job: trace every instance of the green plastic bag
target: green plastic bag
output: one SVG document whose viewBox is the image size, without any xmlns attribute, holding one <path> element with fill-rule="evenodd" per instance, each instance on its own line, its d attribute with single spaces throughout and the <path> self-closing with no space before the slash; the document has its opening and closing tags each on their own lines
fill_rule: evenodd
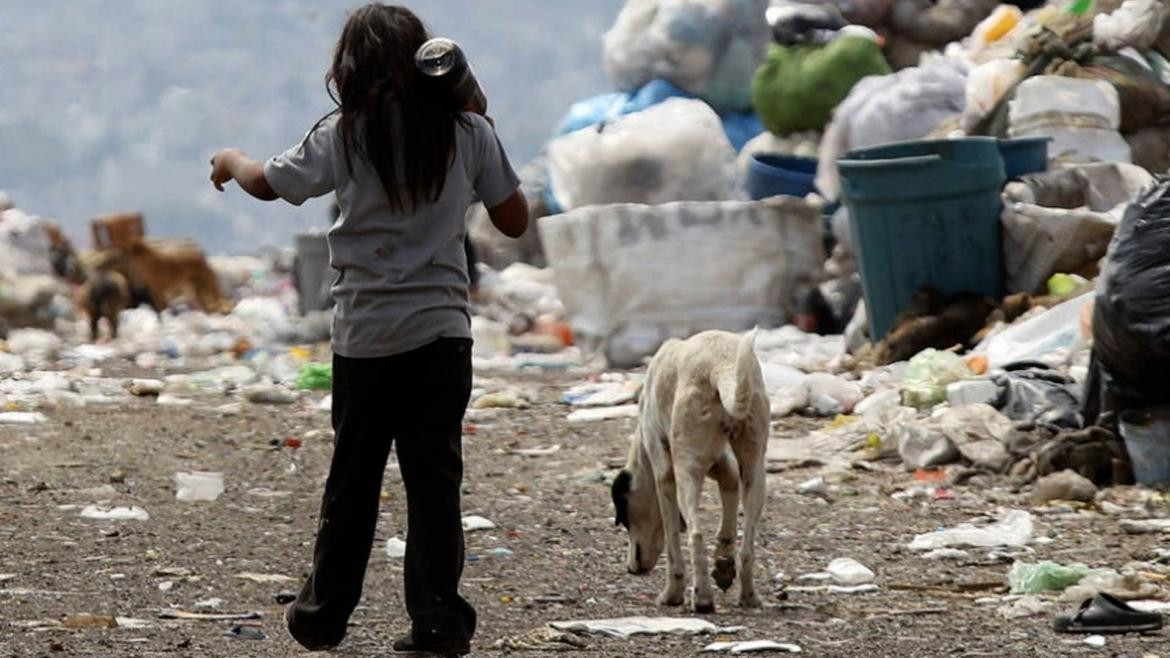
<svg viewBox="0 0 1170 658">
<path fill-rule="evenodd" d="M 771 46 L 765 61 L 755 75 L 752 87 L 753 101 L 757 114 L 770 132 L 781 136 L 800 131 L 823 130 L 831 118 L 833 110 L 846 98 L 854 85 L 866 76 L 890 74 L 891 70 L 879 46 L 870 39 L 856 36 L 843 36 L 823 45 Z"/>
<path fill-rule="evenodd" d="M 332 388 L 332 366 L 329 364 L 313 363 L 309 363 L 302 368 L 296 379 L 296 385 L 298 389 L 318 391 L 329 390 Z"/>
<path fill-rule="evenodd" d="M 1009 573 L 1008 579 L 1012 594 L 1033 594 L 1047 592 L 1060 592 L 1078 583 L 1090 573 L 1090 569 L 1082 564 L 1063 565 L 1048 561 L 1032 564 L 1020 562 L 1016 562 Z"/>
</svg>

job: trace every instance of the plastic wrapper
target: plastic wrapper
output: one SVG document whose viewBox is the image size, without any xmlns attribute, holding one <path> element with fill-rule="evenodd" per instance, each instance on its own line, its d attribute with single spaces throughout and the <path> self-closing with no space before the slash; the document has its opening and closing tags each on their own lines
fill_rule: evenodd
<svg viewBox="0 0 1170 658">
<path fill-rule="evenodd" d="M 1084 423 L 1080 412 L 1081 402 L 1076 386 L 1070 379 L 1053 370 L 1039 369 L 1010 371 L 995 377 L 995 381 L 1002 389 L 996 406 L 1007 416 L 1013 420 L 1028 425 L 1057 431 L 1081 428 Z"/>
<path fill-rule="evenodd" d="M 704 99 L 720 112 L 748 110 L 751 106 L 750 85 L 752 76 L 763 59 L 772 35 L 764 18 L 768 0 L 628 0 L 610 31 L 604 36 L 604 61 L 611 80 L 619 90 L 631 91 L 656 78 L 663 78 Z"/>
<path fill-rule="evenodd" d="M 1063 565 L 1048 561 L 1037 563 L 1016 562 L 1009 573 L 1008 578 L 1012 594 L 1031 594 L 1062 591 L 1079 582 L 1090 573 L 1090 569 L 1082 564 Z"/>
<path fill-rule="evenodd" d="M 1163 179 L 1141 195 L 1127 210 L 1109 248 L 1106 266 L 1099 282 L 1093 324 L 1095 354 L 1114 385 L 1133 397 L 1162 400 L 1169 396 L 1164 374 L 1170 366 L 1170 298 L 1165 294 L 1170 288 L 1170 181 Z"/>
<path fill-rule="evenodd" d="M 1000 59 L 988 62 L 972 69 L 966 83 L 966 107 L 963 113 L 961 123 L 964 130 L 970 131 L 983 119 L 993 111 L 1011 88 L 1024 77 L 1025 66 L 1021 61 L 1012 59 Z"/>
<path fill-rule="evenodd" d="M 1149 49 L 1157 40 L 1162 28 L 1166 14 L 1166 6 L 1161 0 L 1126 0 L 1118 9 L 1108 14 L 1100 14 L 1094 17 L 1092 28 L 1094 45 L 1105 51 L 1115 51 L 1128 47 L 1139 49 Z"/>
<path fill-rule="evenodd" d="M 743 198 L 736 167 L 736 154 L 724 131 L 719 117 L 702 101 L 675 98 L 597 128 L 585 128 L 549 143 L 548 152 L 551 184 L 557 204 L 566 211 L 593 205 L 620 203 L 662 204 L 677 201 L 719 201 Z"/>
</svg>

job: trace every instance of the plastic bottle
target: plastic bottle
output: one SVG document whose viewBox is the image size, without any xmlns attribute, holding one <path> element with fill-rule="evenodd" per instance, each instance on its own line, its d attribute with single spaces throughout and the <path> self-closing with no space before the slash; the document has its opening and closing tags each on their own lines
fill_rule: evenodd
<svg viewBox="0 0 1170 658">
<path fill-rule="evenodd" d="M 429 40 L 420 47 L 415 56 L 416 65 L 423 74 L 444 84 L 454 96 L 457 108 L 482 114 L 487 113 L 487 99 L 463 51 L 457 43 L 450 39 L 440 37 Z"/>
</svg>

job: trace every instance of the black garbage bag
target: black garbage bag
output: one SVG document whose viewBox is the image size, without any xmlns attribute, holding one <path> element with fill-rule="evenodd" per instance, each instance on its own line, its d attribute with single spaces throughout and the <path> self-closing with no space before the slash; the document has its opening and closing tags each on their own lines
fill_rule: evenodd
<svg viewBox="0 0 1170 658">
<path fill-rule="evenodd" d="M 1085 425 L 1081 409 L 1081 400 L 1075 382 L 1057 371 L 1044 367 L 1033 367 L 1029 364 L 1019 364 L 993 379 L 1000 388 L 1000 395 L 993 405 L 1008 417 L 1022 425 L 1057 431 L 1079 429 Z"/>
<path fill-rule="evenodd" d="M 1093 317 L 1094 353 L 1104 372 L 1104 381 L 1113 392 L 1124 399 L 1156 404 L 1170 402 L 1170 388 L 1167 384 L 1167 372 L 1170 368 L 1170 222 L 1170 180 L 1160 179 L 1136 199 L 1126 211 L 1108 250 L 1105 267 L 1099 282 Z"/>
</svg>

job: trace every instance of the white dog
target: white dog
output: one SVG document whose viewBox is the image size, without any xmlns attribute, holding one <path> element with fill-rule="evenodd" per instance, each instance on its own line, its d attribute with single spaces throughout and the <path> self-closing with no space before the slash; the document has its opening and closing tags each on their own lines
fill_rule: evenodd
<svg viewBox="0 0 1170 658">
<path fill-rule="evenodd" d="M 717 481 L 722 503 L 722 517 L 715 550 L 714 580 L 723 591 L 729 590 L 736 576 L 734 549 L 739 501 L 742 495 L 745 521 L 739 560 L 740 606 L 753 607 L 761 605 L 753 583 L 754 542 L 765 499 L 765 453 L 770 424 L 770 409 L 760 367 L 754 353 L 755 330 L 742 338 L 727 332 L 707 331 L 685 341 L 669 340 L 651 361 L 640 403 L 639 420 L 626 467 L 619 473 L 612 487 L 617 522 L 629 529 L 628 571 L 640 575 L 652 570 L 666 544 L 668 581 L 657 602 L 673 607 L 684 603 L 684 574 L 679 531 L 689 529 L 692 573 L 692 609 L 702 614 L 715 610 L 699 518 L 700 496 L 705 476 Z"/>
</svg>

